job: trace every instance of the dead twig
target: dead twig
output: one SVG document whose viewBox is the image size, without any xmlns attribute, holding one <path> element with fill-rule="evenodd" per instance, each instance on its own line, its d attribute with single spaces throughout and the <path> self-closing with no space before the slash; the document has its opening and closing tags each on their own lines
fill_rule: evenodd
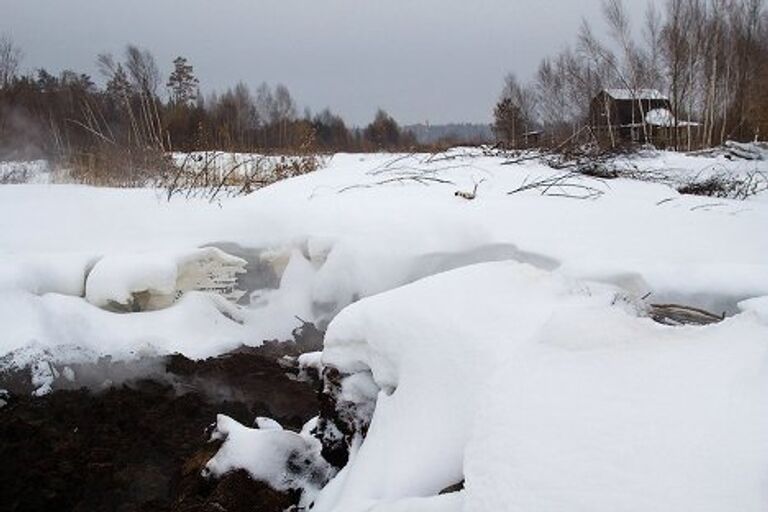
<svg viewBox="0 0 768 512">
<path fill-rule="evenodd" d="M 347 186 L 339 190 L 338 193 L 342 193 L 350 190 L 359 189 L 363 189 L 395 183 L 401 183 L 414 182 L 426 186 L 437 183 L 438 184 L 454 184 L 453 181 L 432 176 L 421 176 L 413 175 L 411 176 L 401 176 L 389 178 L 374 183 L 364 184 L 359 184 Z"/>
</svg>

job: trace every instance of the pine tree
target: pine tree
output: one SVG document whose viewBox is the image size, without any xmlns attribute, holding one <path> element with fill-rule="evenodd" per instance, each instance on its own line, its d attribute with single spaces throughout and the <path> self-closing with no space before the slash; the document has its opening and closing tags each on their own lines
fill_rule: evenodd
<svg viewBox="0 0 768 512">
<path fill-rule="evenodd" d="M 494 111 L 494 124 L 493 129 L 498 139 L 510 147 L 517 147 L 521 136 L 525 129 L 526 122 L 519 106 L 514 103 L 510 97 L 504 97 L 497 104 Z"/>
<path fill-rule="evenodd" d="M 193 66 L 189 64 L 186 58 L 179 56 L 173 61 L 174 65 L 174 70 L 171 74 L 166 86 L 170 89 L 171 101 L 178 105 L 186 105 L 196 100 L 199 81 L 194 75 Z"/>
<path fill-rule="evenodd" d="M 117 64 L 113 73 L 106 85 L 106 92 L 109 97 L 115 101 L 127 101 L 132 92 L 132 87 L 128 79 L 126 72 L 121 64 Z"/>
</svg>

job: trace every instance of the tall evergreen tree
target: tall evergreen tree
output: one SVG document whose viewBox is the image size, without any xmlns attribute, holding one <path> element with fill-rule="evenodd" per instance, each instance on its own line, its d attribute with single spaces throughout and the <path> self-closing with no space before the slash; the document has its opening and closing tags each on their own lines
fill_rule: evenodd
<svg viewBox="0 0 768 512">
<path fill-rule="evenodd" d="M 517 147 L 524 132 L 527 123 L 522 114 L 520 107 L 509 97 L 503 97 L 497 104 L 494 110 L 494 122 L 493 129 L 498 139 L 505 144 L 511 147 Z"/>
<path fill-rule="evenodd" d="M 113 73 L 106 83 L 106 93 L 109 98 L 115 101 L 127 101 L 132 92 L 132 87 L 125 71 L 121 64 L 117 64 Z"/>
<path fill-rule="evenodd" d="M 199 81 L 194 74 L 193 66 L 189 64 L 186 58 L 179 56 L 173 61 L 174 69 L 168 80 L 167 85 L 170 91 L 171 101 L 178 105 L 186 105 L 193 102 L 197 99 L 197 93 Z"/>
</svg>

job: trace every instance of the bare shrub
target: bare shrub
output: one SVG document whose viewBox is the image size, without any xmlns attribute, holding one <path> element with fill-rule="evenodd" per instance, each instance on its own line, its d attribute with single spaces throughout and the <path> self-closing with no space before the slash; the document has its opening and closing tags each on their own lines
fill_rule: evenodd
<svg viewBox="0 0 768 512">
<path fill-rule="evenodd" d="M 88 185 L 124 188 L 141 187 L 153 185 L 159 176 L 163 176 L 173 165 L 169 155 L 162 151 L 152 148 L 136 148 L 112 146 L 105 145 L 92 151 L 75 153 L 68 156 L 62 164 L 67 171 L 68 179 L 74 182 Z"/>
<path fill-rule="evenodd" d="M 279 181 L 315 171 L 321 166 L 321 159 L 316 155 L 310 154 L 291 156 L 274 156 L 213 152 L 189 153 L 179 162 L 168 168 L 156 184 L 163 189 L 168 200 L 176 196 L 188 198 L 201 197 L 213 202 L 224 197 L 232 197 L 246 194 Z M 225 157 L 233 157 L 227 162 Z"/>
<path fill-rule="evenodd" d="M 741 176 L 726 172 L 722 172 L 709 177 L 701 181 L 693 180 L 677 188 L 679 193 L 684 194 L 704 196 L 711 197 L 743 200 L 768 190 L 768 176 L 758 171 L 754 171 Z"/>
</svg>

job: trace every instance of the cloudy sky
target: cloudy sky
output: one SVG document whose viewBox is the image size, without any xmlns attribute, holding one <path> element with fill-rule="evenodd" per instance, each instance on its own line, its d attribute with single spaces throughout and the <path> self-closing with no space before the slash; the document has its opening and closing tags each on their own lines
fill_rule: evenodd
<svg viewBox="0 0 768 512">
<path fill-rule="evenodd" d="M 255 86 L 263 81 L 286 84 L 300 105 L 316 110 L 329 106 L 355 125 L 367 122 L 377 107 L 383 107 L 403 123 L 423 122 L 488 121 L 505 73 L 515 71 L 522 80 L 531 77 L 540 59 L 559 50 L 574 37 L 583 18 L 599 26 L 600 0 L 0 0 L 0 31 L 10 35 L 24 49 L 24 70 L 44 67 L 53 71 L 69 68 L 95 74 L 94 58 L 103 51 L 118 53 L 128 41 L 151 50 L 166 74 L 175 55 L 184 55 L 191 61 L 205 91 L 220 90 L 240 80 Z M 645 2 L 634 0 L 625 3 L 638 20 Z"/>
</svg>

